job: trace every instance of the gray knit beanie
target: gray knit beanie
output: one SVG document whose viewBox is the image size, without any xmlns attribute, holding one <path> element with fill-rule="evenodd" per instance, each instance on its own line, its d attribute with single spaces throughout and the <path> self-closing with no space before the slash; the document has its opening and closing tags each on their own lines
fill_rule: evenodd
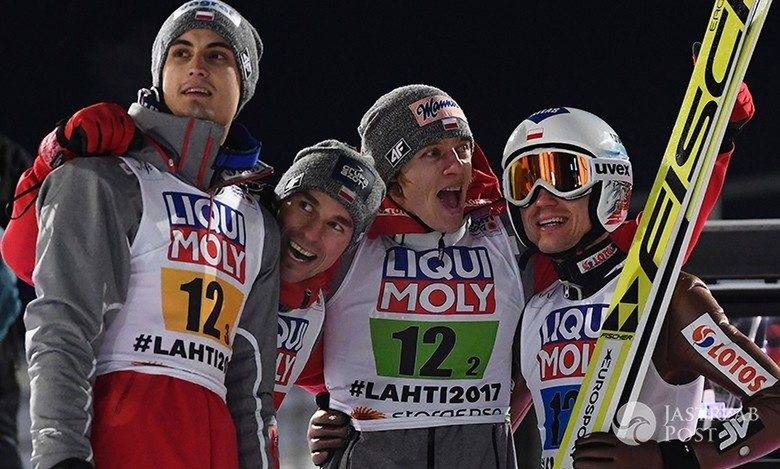
<svg viewBox="0 0 780 469">
<path fill-rule="evenodd" d="M 210 29 L 228 42 L 235 56 L 241 77 L 241 93 L 236 115 L 253 96 L 259 75 L 258 67 L 263 50 L 263 44 L 256 29 L 234 9 L 225 3 L 217 0 L 193 0 L 183 4 L 168 17 L 160 29 L 153 44 L 151 68 L 153 85 L 161 89 L 163 69 L 168 52 L 173 41 L 186 32 L 193 29 Z"/>
<path fill-rule="evenodd" d="M 357 244 L 369 227 L 385 194 L 385 185 L 379 176 L 370 159 L 363 156 L 354 148 L 337 140 L 325 140 L 302 150 L 297 154 L 291 166 L 282 176 L 275 189 L 275 193 L 282 200 L 304 190 L 319 189 L 341 204 L 351 215 L 354 226 L 354 231 L 348 249 Z"/>
<path fill-rule="evenodd" d="M 424 147 L 443 139 L 455 137 L 465 137 L 474 141 L 464 111 L 447 93 L 435 87 L 417 84 L 397 88 L 379 98 L 363 116 L 358 129 L 361 139 L 361 149 L 364 155 L 372 157 L 382 179 L 387 183 L 393 180 L 400 169 L 418 151 Z"/>
</svg>

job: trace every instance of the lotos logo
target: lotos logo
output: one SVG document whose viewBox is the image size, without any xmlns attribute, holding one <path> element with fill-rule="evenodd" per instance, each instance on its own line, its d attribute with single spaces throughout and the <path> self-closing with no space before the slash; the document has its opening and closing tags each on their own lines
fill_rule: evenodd
<svg viewBox="0 0 780 469">
<path fill-rule="evenodd" d="M 302 347 L 306 332 L 309 326 L 309 321 L 301 318 L 279 314 L 278 318 L 277 341 L 277 358 L 275 383 L 281 385 L 287 385 L 291 377 L 297 355 Z"/>
<path fill-rule="evenodd" d="M 246 230 L 244 216 L 241 212 L 221 202 L 191 193 L 163 192 L 164 199 L 170 225 L 170 242 L 168 252 L 169 260 L 213 267 L 244 283 L 246 266 L 245 250 L 246 242 Z"/>
<path fill-rule="evenodd" d="M 465 115 L 459 105 L 450 97 L 443 95 L 436 95 L 427 97 L 412 103 L 409 107 L 419 126 L 421 127 L 440 120 L 451 118 L 459 118 L 466 122 Z M 448 121 L 452 129 L 451 120 Z"/>
<path fill-rule="evenodd" d="M 719 371 L 749 396 L 761 390 L 773 386 L 778 380 L 771 374 L 747 352 L 726 335 L 706 312 L 681 331 L 690 345 L 695 345 L 694 349 Z"/>
<path fill-rule="evenodd" d="M 495 310 L 495 286 L 492 267 L 487 249 L 483 247 L 470 248 L 457 246 L 446 247 L 441 251 L 434 249 L 426 251 L 416 251 L 399 246 L 387 250 L 384 262 L 383 275 L 379 296 L 377 302 L 377 311 L 400 313 L 425 314 L 492 314 Z"/>
<path fill-rule="evenodd" d="M 712 328 L 706 325 L 700 325 L 693 330 L 692 336 L 693 342 L 700 347 L 709 347 L 714 344 L 715 340 L 715 333 Z"/>
<path fill-rule="evenodd" d="M 577 263 L 577 267 L 581 273 L 585 273 L 601 265 L 613 256 L 618 250 L 614 244 L 609 244 L 609 245 L 590 256 Z"/>
<path fill-rule="evenodd" d="M 542 345 L 537 357 L 540 367 L 540 381 L 545 381 L 569 377 L 583 377 L 586 371 L 608 307 L 606 304 L 572 306 L 552 311 L 545 320 L 540 331 Z"/>
</svg>

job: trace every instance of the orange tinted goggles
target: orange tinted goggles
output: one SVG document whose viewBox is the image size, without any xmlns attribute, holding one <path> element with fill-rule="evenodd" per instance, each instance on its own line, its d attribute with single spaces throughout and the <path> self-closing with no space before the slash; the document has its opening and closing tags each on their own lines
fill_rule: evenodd
<svg viewBox="0 0 780 469">
<path fill-rule="evenodd" d="M 514 159 L 506 168 L 504 174 L 504 196 L 513 204 L 523 207 L 528 206 L 533 201 L 535 189 L 541 186 L 557 196 L 564 198 L 575 198 L 584 194 L 596 181 L 606 179 L 607 173 L 611 179 L 625 179 L 630 183 L 630 163 L 624 159 L 614 159 L 596 158 L 576 153 L 557 150 L 523 155 Z M 620 168 L 620 175 L 616 171 L 599 170 L 594 164 L 598 164 L 605 168 Z"/>
</svg>

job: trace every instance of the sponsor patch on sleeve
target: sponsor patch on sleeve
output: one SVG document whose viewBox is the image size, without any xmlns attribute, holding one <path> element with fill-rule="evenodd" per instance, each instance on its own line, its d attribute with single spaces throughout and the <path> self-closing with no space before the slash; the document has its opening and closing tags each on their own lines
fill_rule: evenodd
<svg viewBox="0 0 780 469">
<path fill-rule="evenodd" d="M 778 379 L 773 376 L 748 353 L 726 335 L 714 321 L 706 312 L 681 331 L 683 335 L 696 351 L 749 396 L 776 383 Z"/>
</svg>

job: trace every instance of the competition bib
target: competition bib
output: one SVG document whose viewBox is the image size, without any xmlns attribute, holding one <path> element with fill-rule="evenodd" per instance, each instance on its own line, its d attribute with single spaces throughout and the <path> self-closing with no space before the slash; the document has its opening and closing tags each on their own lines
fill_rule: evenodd
<svg viewBox="0 0 780 469">
<path fill-rule="evenodd" d="M 509 403 L 512 341 L 523 302 L 519 275 L 503 228 L 494 220 L 493 231 L 473 230 L 464 234 L 459 241 L 440 250 L 436 246 L 439 234 L 416 235 L 430 247 L 416 246 L 410 235 L 402 246 L 385 237 L 365 241 L 358 249 L 352 267 L 341 287 L 328 304 L 328 315 L 325 324 L 325 378 L 331 397 L 331 406 L 350 414 L 357 429 L 365 431 L 445 425 L 504 422 Z"/>
<path fill-rule="evenodd" d="M 324 299 L 320 292 L 317 302 L 308 308 L 288 311 L 280 311 L 278 315 L 277 342 L 277 355 L 274 392 L 275 407 L 278 409 L 284 397 L 295 384 L 310 356 L 321 330 L 325 314 Z"/>
<path fill-rule="evenodd" d="M 616 276 L 599 291 L 582 300 L 569 300 L 565 298 L 563 285 L 559 282 L 531 298 L 524 312 L 521 329 L 521 364 L 523 376 L 532 395 L 542 444 L 542 468 L 550 468 L 554 466 L 556 452 L 560 447 L 586 372 L 609 307 L 609 301 L 618 281 Z M 662 441 L 680 437 L 684 439 L 693 435 L 697 419 L 668 419 L 675 412 L 698 412 L 704 378 L 677 387 L 666 383 L 651 363 L 639 401 L 655 416 L 654 428 L 643 427 L 643 431 L 651 431 L 654 440 Z"/>
<path fill-rule="evenodd" d="M 149 164 L 125 157 L 124 168 L 138 177 L 143 200 L 143 213 L 136 238 L 131 247 L 131 274 L 127 300 L 114 319 L 106 323 L 104 338 L 98 357 L 98 374 L 127 369 L 148 373 L 169 375 L 202 385 L 225 397 L 224 374 L 232 352 L 231 344 L 246 298 L 259 271 L 264 235 L 261 212 L 256 203 L 235 188 L 227 188 L 213 198 L 167 173 L 162 173 Z"/>
</svg>

